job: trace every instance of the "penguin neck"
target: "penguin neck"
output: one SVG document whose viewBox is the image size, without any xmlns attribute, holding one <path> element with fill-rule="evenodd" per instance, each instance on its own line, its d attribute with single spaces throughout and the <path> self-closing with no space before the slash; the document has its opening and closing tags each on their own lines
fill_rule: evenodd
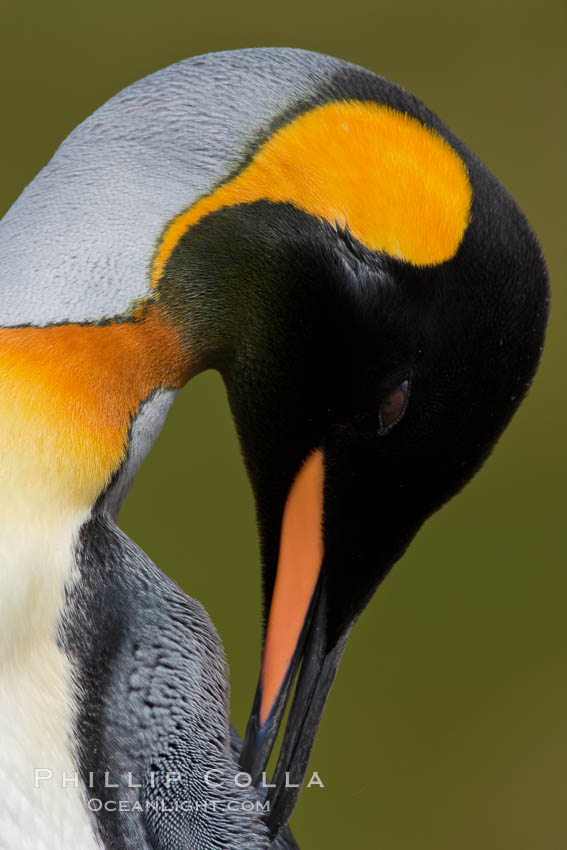
<svg viewBox="0 0 567 850">
<path fill-rule="evenodd" d="M 53 606 L 33 602 L 34 595 L 62 598 L 62 587 L 72 571 L 72 554 L 75 534 L 107 491 L 106 509 L 115 515 L 142 457 L 159 430 L 161 413 L 154 416 L 142 451 L 131 436 L 142 411 L 161 392 L 174 392 L 206 364 L 202 355 L 216 340 L 200 347 L 178 330 L 194 321 L 192 306 L 179 322 L 166 298 L 150 282 L 149 271 L 165 225 L 221 179 L 248 136 L 246 124 L 225 137 L 231 151 L 201 159 L 193 151 L 213 150 L 218 139 L 213 125 L 206 130 L 211 142 L 203 143 L 203 128 L 194 118 L 192 81 L 202 82 L 203 69 L 186 65 L 158 74 L 118 95 L 73 131 L 0 222 L 0 623 L 0 654 L 4 631 L 25 630 L 28 617 L 50 619 Z M 202 334 L 219 327 L 205 321 Z M 207 85 L 216 86 L 213 73 Z"/>
<path fill-rule="evenodd" d="M 108 491 L 109 511 L 116 514 L 137 469 L 159 431 L 176 390 L 191 374 L 191 357 L 169 325 L 162 321 L 155 306 L 148 306 L 135 321 L 94 325 L 69 324 L 42 328 L 0 328 L 0 473 L 2 484 L 0 491 L 0 601 L 1 645 L 41 640 L 43 626 L 52 631 L 63 600 L 63 588 L 72 579 L 74 537 L 104 493 Z"/>
</svg>

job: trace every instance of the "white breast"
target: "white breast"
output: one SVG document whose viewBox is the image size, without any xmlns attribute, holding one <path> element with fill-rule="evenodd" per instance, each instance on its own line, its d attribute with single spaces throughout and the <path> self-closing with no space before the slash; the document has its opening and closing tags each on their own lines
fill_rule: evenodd
<svg viewBox="0 0 567 850">
<path fill-rule="evenodd" d="M 94 850 L 100 846 L 95 839 L 79 785 L 62 788 L 64 772 L 72 779 L 76 772 L 71 741 L 73 702 L 69 664 L 55 640 L 56 625 L 63 601 L 64 585 L 73 573 L 72 541 L 80 516 L 63 518 L 54 506 L 48 511 L 49 500 L 44 501 L 48 515 L 40 516 L 37 502 L 27 516 L 20 511 L 21 503 L 11 487 L 12 498 L 5 492 L 0 500 L 3 516 L 0 533 L 0 850 Z M 53 771 L 52 780 L 35 783 L 36 770 Z"/>
<path fill-rule="evenodd" d="M 2 741 L 0 756 L 0 847 L 6 850 L 93 850 L 102 847 L 95 838 L 83 800 L 70 745 L 70 698 L 65 658 L 54 642 L 38 647 L 31 647 L 28 653 L 9 665 L 0 678 L 0 734 Z"/>
</svg>

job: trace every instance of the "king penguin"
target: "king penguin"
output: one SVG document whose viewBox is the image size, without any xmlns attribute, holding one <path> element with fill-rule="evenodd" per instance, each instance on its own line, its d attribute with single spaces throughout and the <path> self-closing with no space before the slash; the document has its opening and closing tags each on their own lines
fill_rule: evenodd
<svg viewBox="0 0 567 850">
<path fill-rule="evenodd" d="M 118 94 L 73 131 L 0 222 L 0 774 L 2 785 L 0 841 L 9 850 L 205 850 L 296 846 L 285 826 L 298 795 L 283 776 L 300 785 L 331 684 L 354 621 L 425 520 L 468 481 L 487 456 L 530 385 L 541 354 L 549 300 L 546 266 L 537 242 L 518 206 L 465 144 L 415 97 L 371 72 L 330 57 L 293 49 L 250 49 L 191 58 L 141 80 Z M 262 557 L 265 629 L 259 681 L 242 751 L 229 725 L 227 672 L 220 640 L 202 605 L 182 593 L 116 525 L 119 509 L 180 388 L 195 374 L 211 367 L 223 377 L 256 502 Z M 295 680 L 297 684 L 272 785 L 265 801 L 260 783 Z M 239 769 L 253 779 L 249 788 L 236 781 Z"/>
</svg>

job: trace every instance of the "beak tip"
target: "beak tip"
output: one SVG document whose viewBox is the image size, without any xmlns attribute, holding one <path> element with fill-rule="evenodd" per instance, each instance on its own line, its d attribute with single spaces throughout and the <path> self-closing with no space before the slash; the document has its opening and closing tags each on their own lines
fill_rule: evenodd
<svg viewBox="0 0 567 850">
<path fill-rule="evenodd" d="M 260 719 L 259 712 L 256 707 L 251 713 L 246 730 L 240 757 L 240 765 L 241 769 L 252 777 L 252 781 L 256 784 L 264 767 L 263 755 L 265 750 L 265 742 L 270 728 L 269 717 L 266 723 L 262 725 Z"/>
</svg>

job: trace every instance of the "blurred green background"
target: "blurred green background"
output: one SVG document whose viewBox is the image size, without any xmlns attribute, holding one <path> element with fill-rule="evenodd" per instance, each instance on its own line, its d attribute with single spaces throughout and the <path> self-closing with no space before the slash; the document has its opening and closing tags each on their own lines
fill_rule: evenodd
<svg viewBox="0 0 567 850">
<path fill-rule="evenodd" d="M 376 847 L 390 850 L 563 849 L 567 844 L 567 642 L 567 580 L 563 510 L 566 469 L 565 334 L 565 175 L 566 11 L 563 2 L 479 2 L 462 5 L 445 0 L 378 2 L 247 3 L 129 2 L 102 0 L 90 3 L 37 1 L 3 6 L 1 29 L 2 155 L 1 210 L 5 210 L 75 125 L 123 86 L 176 60 L 207 51 L 258 45 L 293 45 L 326 52 L 363 65 L 415 92 L 469 143 L 519 202 L 542 241 L 554 289 L 552 319 L 543 364 L 531 393 L 491 459 L 471 485 L 424 528 L 402 562 L 396 566 L 355 628 L 325 715 L 311 763 L 327 786 L 304 791 L 291 825 L 303 850 Z M 220 378 L 208 373 L 195 379 L 178 399 L 155 449 L 142 469 L 120 520 L 123 527 L 165 571 L 206 606 L 222 637 L 231 667 L 233 722 L 243 731 L 258 672 L 260 629 L 259 564 L 253 507 Z"/>
</svg>

